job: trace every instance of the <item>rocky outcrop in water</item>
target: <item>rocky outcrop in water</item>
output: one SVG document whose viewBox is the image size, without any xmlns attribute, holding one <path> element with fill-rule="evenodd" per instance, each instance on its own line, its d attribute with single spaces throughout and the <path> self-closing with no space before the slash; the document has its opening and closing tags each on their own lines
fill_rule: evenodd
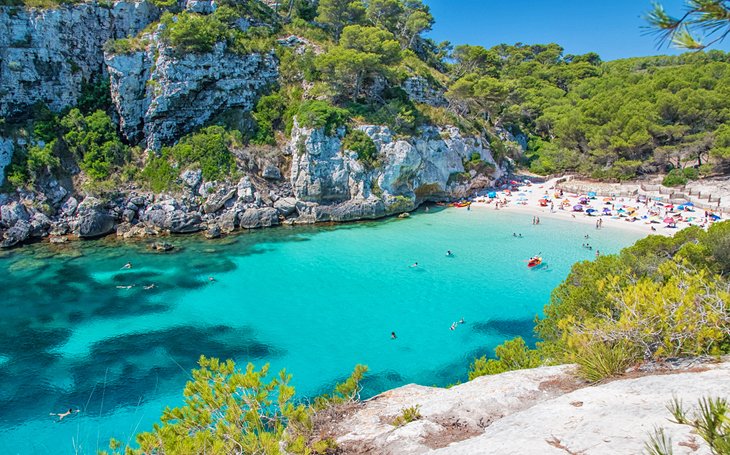
<svg viewBox="0 0 730 455">
<path fill-rule="evenodd" d="M 116 1 L 108 6 L 92 3 L 63 6 L 51 9 L 41 9 L 0 6 L 0 113 L 8 118 L 21 114 L 36 102 L 44 102 L 53 110 L 57 111 L 76 104 L 83 81 L 89 81 L 103 72 L 105 67 L 102 46 L 109 40 L 136 34 L 159 17 L 160 11 L 149 2 Z"/>
</svg>

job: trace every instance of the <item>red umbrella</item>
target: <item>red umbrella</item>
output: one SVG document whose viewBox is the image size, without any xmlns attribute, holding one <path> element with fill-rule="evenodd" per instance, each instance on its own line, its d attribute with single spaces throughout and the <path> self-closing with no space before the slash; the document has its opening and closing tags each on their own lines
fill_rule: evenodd
<svg viewBox="0 0 730 455">
<path fill-rule="evenodd" d="M 674 224 L 675 222 L 675 221 L 672 217 L 668 217 L 663 220 L 663 222 L 667 224 Z"/>
</svg>

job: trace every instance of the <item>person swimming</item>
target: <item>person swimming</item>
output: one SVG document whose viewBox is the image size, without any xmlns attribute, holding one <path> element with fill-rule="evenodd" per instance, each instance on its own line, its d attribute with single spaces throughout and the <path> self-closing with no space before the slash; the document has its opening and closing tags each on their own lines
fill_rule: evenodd
<svg viewBox="0 0 730 455">
<path fill-rule="evenodd" d="M 459 323 L 460 324 L 464 324 L 465 322 L 463 317 L 458 321 Z"/>
<path fill-rule="evenodd" d="M 217 281 L 214 277 L 210 276 L 208 278 L 209 282 L 213 282 Z"/>
<path fill-rule="evenodd" d="M 418 262 L 414 262 L 410 267 L 410 268 L 414 268 L 418 267 Z"/>
<path fill-rule="evenodd" d="M 119 289 L 130 289 L 134 287 L 136 285 L 117 285 L 116 288 Z"/>
<path fill-rule="evenodd" d="M 132 264 L 131 262 L 127 262 L 121 269 L 130 269 L 132 268 Z"/>
<path fill-rule="evenodd" d="M 453 254 L 451 250 L 447 250 L 446 256 L 452 256 Z"/>
<path fill-rule="evenodd" d="M 454 321 L 450 327 L 450 330 L 453 331 L 455 330 L 456 326 L 457 323 L 455 322 Z"/>
<path fill-rule="evenodd" d="M 152 284 L 145 286 L 144 287 L 145 290 L 148 290 L 153 289 L 157 286 L 153 283 Z"/>
<path fill-rule="evenodd" d="M 66 412 L 62 413 L 50 413 L 50 415 L 54 416 L 58 416 L 59 418 L 58 422 L 62 421 L 64 418 L 74 413 L 79 413 L 81 409 L 74 410 L 70 408 Z"/>
<path fill-rule="evenodd" d="M 391 332 L 391 339 L 395 340 L 396 338 L 397 340 L 397 336 L 395 332 L 393 332 L 395 331 Z"/>
</svg>

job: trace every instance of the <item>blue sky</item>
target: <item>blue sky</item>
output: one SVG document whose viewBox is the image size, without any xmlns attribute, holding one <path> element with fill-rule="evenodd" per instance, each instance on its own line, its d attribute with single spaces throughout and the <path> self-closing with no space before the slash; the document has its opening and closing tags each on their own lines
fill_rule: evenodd
<svg viewBox="0 0 730 455">
<path fill-rule="evenodd" d="M 643 17 L 651 8 L 651 0 L 423 0 L 429 5 L 437 23 L 429 36 L 437 41 L 449 40 L 454 44 L 477 44 L 488 47 L 503 43 L 513 44 L 519 42 L 530 44 L 555 42 L 564 47 L 566 53 L 580 54 L 592 51 L 597 52 L 605 60 L 629 57 L 663 54 L 675 54 L 681 52 L 671 48 L 656 49 L 654 36 L 646 36 L 641 28 L 645 23 Z M 662 0 L 666 10 L 676 16 L 684 10 L 684 0 Z M 715 48 L 730 51 L 730 38 Z"/>
</svg>

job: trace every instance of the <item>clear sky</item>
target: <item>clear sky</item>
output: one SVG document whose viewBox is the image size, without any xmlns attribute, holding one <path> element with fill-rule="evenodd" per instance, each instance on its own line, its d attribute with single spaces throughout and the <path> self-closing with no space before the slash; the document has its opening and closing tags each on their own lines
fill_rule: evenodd
<svg viewBox="0 0 730 455">
<path fill-rule="evenodd" d="M 651 9 L 651 0 L 423 0 L 429 5 L 437 23 L 429 36 L 437 41 L 447 40 L 455 44 L 476 44 L 489 47 L 502 43 L 513 44 L 519 42 L 530 44 L 541 44 L 554 42 L 564 47 L 567 54 L 580 54 L 592 51 L 597 52 L 604 61 L 628 57 L 664 54 L 675 54 L 681 52 L 672 48 L 657 49 L 654 35 L 645 35 L 641 27 L 647 24 L 642 17 Z M 669 14 L 677 16 L 684 10 L 684 0 L 661 0 Z M 730 38 L 715 48 L 726 51 L 730 51 Z"/>
</svg>

